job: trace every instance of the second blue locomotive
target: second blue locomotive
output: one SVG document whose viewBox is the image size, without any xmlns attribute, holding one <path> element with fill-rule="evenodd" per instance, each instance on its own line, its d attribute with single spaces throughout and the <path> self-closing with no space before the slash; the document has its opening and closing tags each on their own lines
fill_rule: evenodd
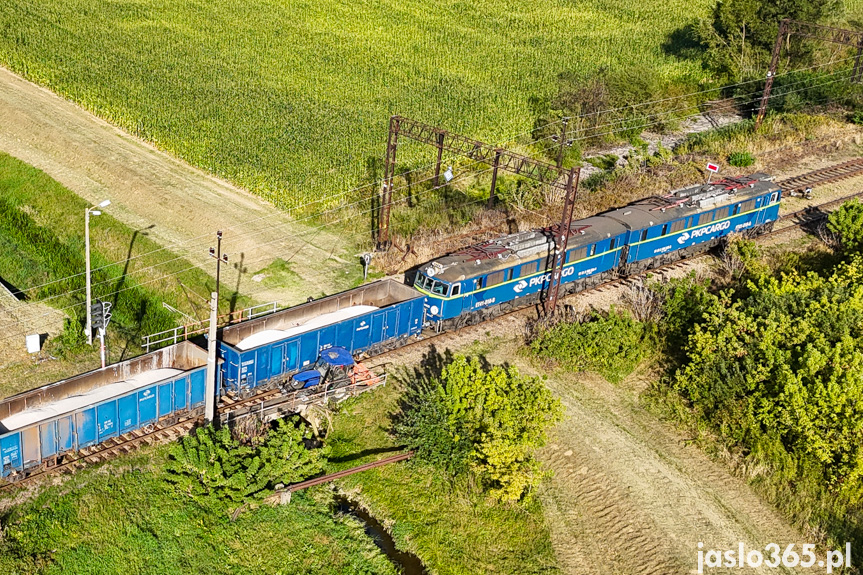
<svg viewBox="0 0 863 575">
<path fill-rule="evenodd" d="M 750 176 L 724 179 L 711 184 L 682 189 L 663 196 L 654 196 L 572 223 L 561 281 L 562 288 L 568 293 L 580 291 L 621 275 L 629 275 L 706 250 L 731 233 L 758 234 L 770 229 L 778 216 L 781 191 L 767 174 L 759 173 Z M 426 296 L 426 320 L 446 328 L 479 322 L 508 309 L 537 302 L 548 286 L 554 258 L 556 227 L 512 234 L 444 256 L 421 267 L 414 278 L 414 287 Z"/>
</svg>

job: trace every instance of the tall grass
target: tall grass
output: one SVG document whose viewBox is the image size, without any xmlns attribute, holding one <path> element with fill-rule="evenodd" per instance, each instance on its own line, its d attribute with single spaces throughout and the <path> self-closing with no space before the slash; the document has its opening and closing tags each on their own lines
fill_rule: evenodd
<svg viewBox="0 0 863 575">
<path fill-rule="evenodd" d="M 232 575 L 236 573 L 334 575 L 349 573 L 395 575 L 395 569 L 364 532 L 358 520 L 334 514 L 331 499 L 324 491 L 296 494 L 289 505 L 276 507 L 264 506 L 244 512 L 233 522 L 227 513 L 211 509 L 180 493 L 165 481 L 166 448 L 147 448 L 109 464 L 109 468 L 84 470 L 62 486 L 45 489 L 37 498 L 0 514 L 5 536 L 0 541 L 0 572 L 12 574 L 59 573 L 102 575 L 202 573 Z"/>
<path fill-rule="evenodd" d="M 494 142 L 532 128 L 534 102 L 556 94 L 559 75 L 637 66 L 670 81 L 685 81 L 694 86 L 703 78 L 698 64 L 665 54 L 662 47 L 670 32 L 707 13 L 711 0 L 665 0 L 648 4 L 626 0 L 562 1 L 550 4 L 531 0 L 422 2 L 415 0 L 349 2 L 294 0 L 282 2 L 246 2 L 237 0 L 203 3 L 178 0 L 124 0 L 96 5 L 87 0 L 8 0 L 0 14 L 0 62 L 120 126 L 197 165 L 244 186 L 281 205 L 292 206 L 354 185 L 364 177 L 367 157 L 382 157 L 389 114 L 400 113 Z M 399 157 L 406 162 L 421 156 L 431 162 L 429 151 L 418 148 Z"/>
</svg>

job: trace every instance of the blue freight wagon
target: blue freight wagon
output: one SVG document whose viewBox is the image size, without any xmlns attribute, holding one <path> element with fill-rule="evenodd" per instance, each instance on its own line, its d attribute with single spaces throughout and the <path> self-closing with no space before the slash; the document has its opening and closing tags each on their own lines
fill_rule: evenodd
<svg viewBox="0 0 863 575">
<path fill-rule="evenodd" d="M 424 299 L 420 293 L 400 283 L 388 279 L 379 281 L 291 308 L 257 319 L 224 328 L 219 339 L 222 391 L 242 392 L 267 384 L 286 381 L 290 375 L 316 362 L 322 350 L 335 346 L 343 347 L 353 354 L 365 352 L 374 353 L 396 347 L 405 339 L 422 331 Z"/>
<path fill-rule="evenodd" d="M 174 420 L 202 412 L 205 400 L 206 351 L 190 342 L 182 342 L 164 349 L 10 397 L 0 403 L 0 476 L 28 472 L 58 464 L 64 455 L 152 424 Z"/>
</svg>

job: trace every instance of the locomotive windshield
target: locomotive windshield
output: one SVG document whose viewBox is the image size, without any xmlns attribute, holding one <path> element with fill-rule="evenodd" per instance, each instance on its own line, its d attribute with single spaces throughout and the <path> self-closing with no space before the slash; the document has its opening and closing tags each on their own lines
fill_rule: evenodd
<svg viewBox="0 0 863 575">
<path fill-rule="evenodd" d="M 440 281 L 433 279 L 422 274 L 417 274 L 415 282 L 416 286 L 433 294 L 443 296 L 447 295 L 448 285 Z"/>
</svg>

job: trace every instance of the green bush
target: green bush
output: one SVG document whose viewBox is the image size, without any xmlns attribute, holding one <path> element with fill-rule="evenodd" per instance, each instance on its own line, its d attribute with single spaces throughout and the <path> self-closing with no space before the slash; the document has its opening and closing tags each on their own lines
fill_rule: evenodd
<svg viewBox="0 0 863 575">
<path fill-rule="evenodd" d="M 651 290 L 657 292 L 662 301 L 662 315 L 658 326 L 664 352 L 672 358 L 680 358 L 684 351 L 684 347 L 695 326 L 702 321 L 705 310 L 715 297 L 708 292 L 710 280 L 697 281 L 693 274 L 683 278 L 674 278 L 666 283 L 654 283 L 649 286 Z"/>
<path fill-rule="evenodd" d="M 652 325 L 635 321 L 628 312 L 620 312 L 613 309 L 605 315 L 594 311 L 588 321 L 581 323 L 561 323 L 540 333 L 530 344 L 530 350 L 537 357 L 556 362 L 568 369 L 575 371 L 595 371 L 613 383 L 617 383 L 631 373 L 635 368 L 655 347 L 655 330 Z"/>
<path fill-rule="evenodd" d="M 521 376 L 515 367 L 493 366 L 485 369 L 477 358 L 469 359 L 457 355 L 452 362 L 443 367 L 440 377 L 418 385 L 409 392 L 395 430 L 400 439 L 417 452 L 418 457 L 452 473 L 470 471 L 492 498 L 503 501 L 517 501 L 534 490 L 542 479 L 543 474 L 533 452 L 546 443 L 546 429 L 562 418 L 562 407 L 539 378 Z"/>
<path fill-rule="evenodd" d="M 748 167 L 755 163 L 755 159 L 751 153 L 744 151 L 740 152 L 735 152 L 731 153 L 728 157 L 728 162 L 731 166 L 738 167 Z"/>
<path fill-rule="evenodd" d="M 842 246 L 846 251 L 853 252 L 859 252 L 863 247 L 863 204 L 856 198 L 845 203 L 838 209 L 831 213 L 828 217 L 828 221 L 827 228 L 838 236 Z"/>
<path fill-rule="evenodd" d="M 177 485 L 180 491 L 194 497 L 209 496 L 236 503 L 250 497 L 260 497 L 273 490 L 276 485 L 296 483 L 321 472 L 324 466 L 324 457 L 321 450 L 307 450 L 302 440 L 310 438 L 310 433 L 306 427 L 298 424 L 298 417 L 290 420 L 278 420 L 261 442 L 249 445 L 234 437 L 228 428 L 215 429 L 211 426 L 198 429 L 195 433 L 185 437 L 171 448 L 169 461 L 166 468 L 169 473 L 168 480 Z"/>
<path fill-rule="evenodd" d="M 787 459 L 796 470 L 815 469 L 829 488 L 857 498 L 863 476 L 863 446 L 860 441 L 860 431 L 863 427 L 863 309 L 863 260 L 856 258 L 850 263 L 840 265 L 832 276 L 825 279 L 814 274 L 763 279 L 750 286 L 750 296 L 734 303 L 727 294 L 712 300 L 705 311 L 703 323 L 696 326 L 687 346 L 687 362 L 675 375 L 674 385 L 728 442 L 771 456 L 761 463 L 780 468 Z"/>
</svg>

